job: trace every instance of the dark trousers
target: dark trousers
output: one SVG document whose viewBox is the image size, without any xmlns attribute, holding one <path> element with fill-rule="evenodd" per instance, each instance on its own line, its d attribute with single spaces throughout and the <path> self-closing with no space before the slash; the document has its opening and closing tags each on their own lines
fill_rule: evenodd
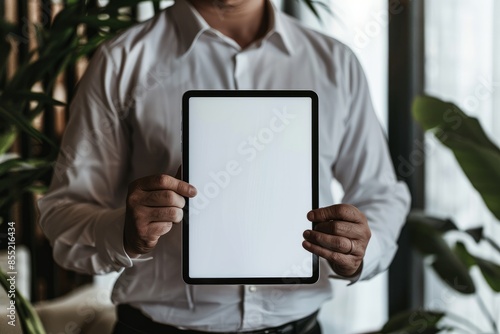
<svg viewBox="0 0 500 334">
<path fill-rule="evenodd" d="M 127 305 L 118 305 L 118 320 L 114 329 L 113 334 L 207 334 L 208 332 L 195 331 L 191 330 L 181 330 L 171 326 L 157 323 L 147 317 L 139 310 Z M 278 327 L 255 331 L 241 333 L 254 334 L 321 334 L 320 326 L 316 319 L 317 312 L 308 317 Z M 224 332 L 218 334 L 233 334 Z"/>
</svg>

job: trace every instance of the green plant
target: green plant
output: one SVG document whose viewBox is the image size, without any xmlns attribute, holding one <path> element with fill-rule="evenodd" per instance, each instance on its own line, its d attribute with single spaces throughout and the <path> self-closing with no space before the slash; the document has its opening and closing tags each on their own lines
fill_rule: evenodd
<svg viewBox="0 0 500 334">
<path fill-rule="evenodd" d="M 8 280 L 9 278 L 5 273 L 0 270 L 0 284 L 8 293 L 10 299 L 10 303 L 7 307 L 8 311 L 11 305 L 15 307 L 16 312 L 14 324 L 19 323 L 21 324 L 22 332 L 32 334 L 46 334 L 42 323 L 36 312 L 31 305 L 19 292 L 20 291 L 11 292 L 10 288 L 11 284 Z"/>
<path fill-rule="evenodd" d="M 463 294 L 475 296 L 479 307 L 489 321 L 491 329 L 500 334 L 497 321 L 490 313 L 477 292 L 476 283 L 470 273 L 471 267 L 478 267 L 485 280 L 493 292 L 500 292 L 500 266 L 494 262 L 475 255 L 468 249 L 463 241 L 486 242 L 500 255 L 500 247 L 492 238 L 484 234 L 483 226 L 461 231 L 452 220 L 430 217 L 421 212 L 412 212 L 409 216 L 407 222 L 412 238 L 413 246 L 421 253 L 438 276 L 452 289 Z M 413 106 L 413 116 L 426 131 L 431 131 L 439 141 L 450 149 L 473 186 L 479 193 L 490 211 L 500 222 L 500 192 L 498 188 L 500 181 L 500 149 L 486 136 L 477 119 L 468 116 L 455 105 L 429 96 L 422 96 L 415 99 Z M 405 312 L 391 319 L 381 331 L 383 333 L 434 333 L 454 329 L 440 325 L 440 320 L 447 317 L 462 328 L 473 334 L 481 331 L 465 317 L 448 313 L 418 310 Z M 460 239 L 450 245 L 444 237 L 451 232 L 460 235 Z"/>
</svg>

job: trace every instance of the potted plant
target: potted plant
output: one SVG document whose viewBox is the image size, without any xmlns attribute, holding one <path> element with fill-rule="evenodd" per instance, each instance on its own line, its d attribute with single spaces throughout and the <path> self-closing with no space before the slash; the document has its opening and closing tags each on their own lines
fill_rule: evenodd
<svg viewBox="0 0 500 334">
<path fill-rule="evenodd" d="M 500 222 L 500 149 L 486 136 L 477 119 L 468 116 L 455 105 L 430 96 L 422 96 L 415 99 L 413 106 L 413 116 L 426 131 L 431 131 L 440 142 L 451 149 L 459 164 L 470 181 L 496 219 Z M 500 265 L 476 255 L 465 246 L 464 239 L 471 239 L 478 243 L 482 241 L 487 243 L 500 255 L 500 247 L 497 242 L 485 234 L 482 226 L 466 230 L 460 230 L 452 220 L 428 216 L 421 212 L 412 212 L 407 220 L 412 238 L 413 246 L 423 255 L 426 262 L 450 288 L 464 295 L 478 294 L 475 281 L 470 273 L 471 268 L 478 267 L 485 281 L 493 292 L 500 293 Z M 380 333 L 436 333 L 449 330 L 459 329 L 478 334 L 481 330 L 464 316 L 444 312 L 420 310 L 412 310 L 396 315 L 387 322 Z M 480 298 L 476 298 L 479 308 L 488 320 L 492 333 L 499 333 L 498 320 L 493 317 Z M 461 239 L 450 244 L 444 238 L 449 232 L 460 233 Z M 441 320 L 446 318 L 456 325 L 443 325 Z"/>
</svg>

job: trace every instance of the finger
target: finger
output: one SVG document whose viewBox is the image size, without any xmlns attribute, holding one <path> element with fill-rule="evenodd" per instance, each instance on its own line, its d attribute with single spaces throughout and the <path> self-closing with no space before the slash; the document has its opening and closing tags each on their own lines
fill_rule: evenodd
<svg viewBox="0 0 500 334">
<path fill-rule="evenodd" d="M 308 220 L 315 222 L 324 222 L 332 220 L 347 221 L 357 223 L 363 223 L 366 219 L 362 213 L 354 206 L 347 204 L 340 204 L 312 210 L 307 214 Z"/>
<path fill-rule="evenodd" d="M 355 241 L 345 237 L 331 235 L 316 231 L 306 230 L 303 235 L 306 240 L 311 243 L 331 251 L 346 254 L 352 254 L 356 255 L 355 250 L 354 243 Z"/>
<path fill-rule="evenodd" d="M 147 191 L 143 193 L 145 197 L 141 204 L 146 206 L 153 207 L 166 207 L 171 206 L 183 209 L 182 208 L 185 206 L 185 200 L 182 196 L 171 190 L 156 190 L 154 191 Z"/>
<path fill-rule="evenodd" d="M 182 221 L 183 217 L 183 210 L 179 208 L 175 207 L 144 207 L 143 219 L 149 224 L 153 222 L 169 222 L 178 223 Z"/>
<path fill-rule="evenodd" d="M 340 221 L 330 221 L 326 222 L 323 222 L 315 224 L 314 229 L 316 231 L 325 233 L 349 238 L 354 239 L 362 239 L 364 235 L 363 229 L 362 225 L 350 222 Z"/>
<path fill-rule="evenodd" d="M 312 253 L 324 258 L 337 267 L 348 267 L 356 265 L 356 257 L 336 252 L 334 252 L 305 240 L 302 244 L 305 249 Z"/>
<path fill-rule="evenodd" d="M 156 239 L 163 235 L 164 235 L 169 232 L 172 228 L 174 223 L 170 222 L 152 222 L 152 223 L 148 225 L 148 235 L 156 237 Z"/>
<path fill-rule="evenodd" d="M 172 190 L 176 192 L 180 195 L 186 197 L 194 197 L 197 192 L 196 188 L 188 183 L 180 180 L 168 175 L 164 174 L 157 175 L 149 176 L 138 180 L 138 185 L 140 189 L 144 191 L 163 190 Z"/>
</svg>

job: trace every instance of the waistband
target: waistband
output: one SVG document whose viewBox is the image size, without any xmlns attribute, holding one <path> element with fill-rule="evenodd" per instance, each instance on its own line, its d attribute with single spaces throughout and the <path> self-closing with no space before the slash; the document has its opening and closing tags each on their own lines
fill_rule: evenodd
<svg viewBox="0 0 500 334">
<path fill-rule="evenodd" d="M 306 317 L 280 326 L 253 331 L 237 332 L 208 332 L 192 330 L 183 330 L 169 325 L 158 323 L 146 316 L 139 310 L 127 304 L 121 304 L 117 306 L 118 314 L 118 322 L 115 328 L 114 334 L 155 334 L 159 333 L 178 334 L 251 334 L 308 334 L 317 324 L 317 317 L 318 311 Z"/>
</svg>

